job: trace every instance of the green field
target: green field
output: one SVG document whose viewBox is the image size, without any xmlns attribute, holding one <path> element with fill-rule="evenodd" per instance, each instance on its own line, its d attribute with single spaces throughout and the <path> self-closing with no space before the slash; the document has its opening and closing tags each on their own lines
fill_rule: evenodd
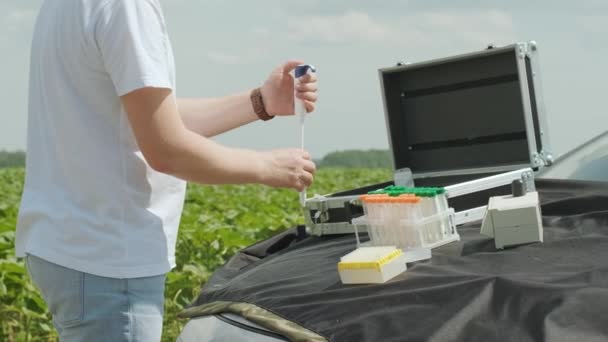
<svg viewBox="0 0 608 342">
<path fill-rule="evenodd" d="M 163 341 L 174 341 L 185 322 L 176 318 L 176 314 L 197 295 L 201 285 L 207 280 L 214 270 L 240 249 L 257 241 L 265 239 L 285 229 L 304 222 L 295 191 L 273 189 L 261 186 L 209 186 L 189 185 L 178 239 L 177 254 L 177 267 L 168 275 L 166 285 L 165 318 Z M 14 257 L 14 233 L 24 173 L 22 169 L 0 169 L 0 341 L 55 341 L 56 337 L 44 303 L 38 292 L 29 280 L 23 262 Z M 372 184 L 390 179 L 390 171 L 383 169 L 320 169 L 308 195 L 315 193 L 322 194 Z"/>
</svg>

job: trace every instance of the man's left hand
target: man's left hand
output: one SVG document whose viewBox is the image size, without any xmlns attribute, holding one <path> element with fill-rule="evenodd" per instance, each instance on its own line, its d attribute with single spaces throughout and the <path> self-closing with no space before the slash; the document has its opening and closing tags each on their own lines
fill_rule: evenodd
<svg viewBox="0 0 608 342">
<path fill-rule="evenodd" d="M 270 115 L 277 116 L 294 115 L 294 79 L 290 72 L 297 66 L 304 63 L 298 60 L 291 60 L 276 68 L 272 72 L 261 88 L 261 91 L 266 111 Z M 317 78 L 314 73 L 310 73 L 300 78 L 301 81 L 295 89 L 295 96 L 304 101 L 305 108 L 309 113 L 314 111 L 317 98 Z"/>
</svg>

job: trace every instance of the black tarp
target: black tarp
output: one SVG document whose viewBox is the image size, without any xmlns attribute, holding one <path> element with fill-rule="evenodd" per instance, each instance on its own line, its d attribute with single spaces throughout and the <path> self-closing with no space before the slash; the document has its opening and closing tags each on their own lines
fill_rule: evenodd
<svg viewBox="0 0 608 342">
<path fill-rule="evenodd" d="M 337 270 L 338 259 L 355 248 L 354 236 L 309 237 L 299 240 L 293 229 L 243 250 L 212 276 L 193 305 L 222 301 L 246 302 L 259 306 L 334 341 L 608 341 L 608 185 L 603 183 L 545 180 L 536 180 L 542 206 L 545 242 L 496 251 L 492 240 L 479 234 L 479 224 L 459 228 L 461 241 L 434 250 L 432 260 L 408 265 L 408 271 L 387 283 L 380 285 L 341 285 Z"/>
</svg>

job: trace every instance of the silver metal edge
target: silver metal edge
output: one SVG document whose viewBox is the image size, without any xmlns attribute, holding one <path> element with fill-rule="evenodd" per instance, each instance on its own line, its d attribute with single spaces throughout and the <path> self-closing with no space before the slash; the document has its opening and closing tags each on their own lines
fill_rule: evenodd
<svg viewBox="0 0 608 342">
<path fill-rule="evenodd" d="M 517 64 L 520 87 L 521 93 L 525 124 L 529 150 L 530 164 L 534 167 L 541 167 L 543 163 L 540 158 L 536 144 L 535 134 L 532 110 L 527 77 L 527 73 L 525 63 L 525 59 L 527 51 L 527 43 L 518 43 L 514 52 Z"/>
<path fill-rule="evenodd" d="M 318 236 L 340 234 L 347 234 L 354 233 L 355 229 L 354 225 L 350 224 L 346 222 L 338 222 L 334 223 L 327 223 L 315 224 L 311 227 L 309 227 L 312 235 Z M 366 227 L 362 226 L 358 227 L 360 233 L 367 231 Z"/>
<path fill-rule="evenodd" d="M 552 149 L 548 128 L 548 121 L 546 109 L 544 101 L 542 82 L 541 78 L 539 56 L 537 43 L 531 40 L 528 44 L 528 57 L 529 55 L 535 94 L 540 134 L 540 138 L 543 146 L 540 152 L 545 159 L 546 166 L 552 164 L 554 156 L 551 155 Z"/>
<path fill-rule="evenodd" d="M 495 54 L 502 53 L 509 50 L 515 49 L 519 43 L 499 47 L 461 54 L 440 58 L 424 61 L 406 64 L 399 66 L 390 67 L 384 68 L 379 69 L 381 74 L 386 73 L 401 72 L 399 71 L 414 69 L 424 67 L 431 65 L 440 64 L 462 60 L 468 59 L 472 57 L 477 57 Z"/>
<path fill-rule="evenodd" d="M 358 199 L 361 195 L 352 195 L 350 196 L 330 197 L 326 197 L 314 198 L 307 200 L 306 204 L 306 208 L 317 210 L 326 210 L 330 209 L 343 208 L 345 202 L 347 202 Z"/>
<path fill-rule="evenodd" d="M 453 176 L 474 174 L 491 173 L 507 172 L 531 167 L 529 164 L 517 164 L 511 165 L 490 167 L 467 169 L 453 170 L 447 171 L 443 171 L 420 173 L 414 175 L 414 179 L 419 179 L 424 178 L 444 176 Z"/>
<path fill-rule="evenodd" d="M 522 169 L 482 178 L 460 183 L 445 187 L 447 198 L 452 198 L 468 194 L 493 188 L 511 183 L 511 181 L 518 179 L 522 179 L 525 174 L 527 179 L 533 177 L 531 168 L 527 167 L 527 168 Z"/>
</svg>

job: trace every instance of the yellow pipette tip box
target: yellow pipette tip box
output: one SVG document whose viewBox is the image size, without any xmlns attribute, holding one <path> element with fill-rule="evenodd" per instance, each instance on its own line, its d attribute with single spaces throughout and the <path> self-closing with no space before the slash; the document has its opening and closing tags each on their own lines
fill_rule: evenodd
<svg viewBox="0 0 608 342">
<path fill-rule="evenodd" d="M 405 258 L 402 251 L 394 246 L 366 246 L 358 248 L 352 252 L 342 257 L 338 265 L 338 270 L 343 284 L 377 284 L 384 283 L 407 270 Z"/>
</svg>

